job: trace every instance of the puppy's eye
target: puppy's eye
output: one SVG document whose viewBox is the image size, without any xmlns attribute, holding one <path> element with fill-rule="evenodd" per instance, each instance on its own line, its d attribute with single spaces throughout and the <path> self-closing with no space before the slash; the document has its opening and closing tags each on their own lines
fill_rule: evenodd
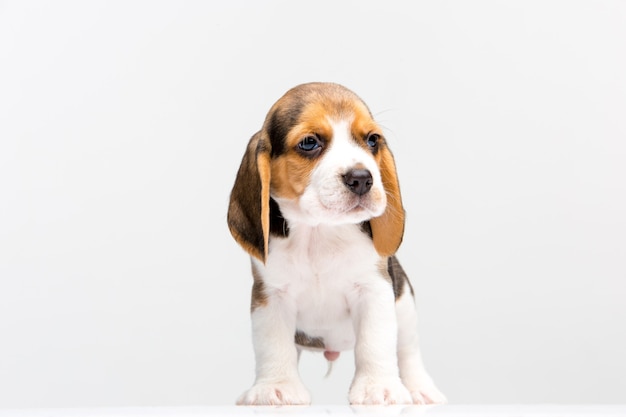
<svg viewBox="0 0 626 417">
<path fill-rule="evenodd" d="M 366 140 L 367 145 L 371 148 L 375 148 L 378 144 L 380 137 L 381 136 L 375 133 L 369 134 Z"/>
<path fill-rule="evenodd" d="M 319 139 L 315 136 L 307 136 L 298 143 L 298 149 L 305 152 L 310 152 L 314 151 L 319 148 L 321 147 Z"/>
</svg>

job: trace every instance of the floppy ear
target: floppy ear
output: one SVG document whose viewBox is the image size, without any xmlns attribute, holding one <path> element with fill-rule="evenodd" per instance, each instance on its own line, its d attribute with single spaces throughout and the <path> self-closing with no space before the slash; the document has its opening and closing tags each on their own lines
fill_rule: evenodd
<svg viewBox="0 0 626 417">
<path fill-rule="evenodd" d="M 247 150 L 243 157 L 231 194 L 227 220 L 230 231 L 235 240 L 251 255 L 264 262 L 268 253 L 269 226 L 270 176 L 270 143 L 265 133 L 261 130 L 251 138 L 248 144 Z"/>
<path fill-rule="evenodd" d="M 387 257 L 393 255 L 399 247 L 403 237 L 405 217 L 405 213 L 403 208 L 395 164 L 391 151 L 385 146 L 380 149 L 381 154 L 380 167 L 383 186 L 386 193 L 387 201 L 387 205 L 385 211 L 381 216 L 371 219 L 370 222 L 374 247 L 381 256 Z"/>
</svg>

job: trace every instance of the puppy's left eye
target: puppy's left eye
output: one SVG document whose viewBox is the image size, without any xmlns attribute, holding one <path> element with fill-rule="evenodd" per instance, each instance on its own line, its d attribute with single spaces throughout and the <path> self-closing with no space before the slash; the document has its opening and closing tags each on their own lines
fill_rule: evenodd
<svg viewBox="0 0 626 417">
<path fill-rule="evenodd" d="M 307 152 L 311 152 L 316 150 L 320 147 L 320 143 L 317 137 L 313 136 L 307 136 L 298 143 L 298 148 L 302 151 Z"/>
<path fill-rule="evenodd" d="M 369 147 L 372 148 L 376 148 L 380 139 L 380 135 L 376 134 L 377 133 L 372 133 L 366 138 L 366 142 Z"/>
</svg>

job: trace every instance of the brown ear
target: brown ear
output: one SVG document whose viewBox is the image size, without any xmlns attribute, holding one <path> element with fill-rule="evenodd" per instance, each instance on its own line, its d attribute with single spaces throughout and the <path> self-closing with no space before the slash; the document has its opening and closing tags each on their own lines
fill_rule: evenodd
<svg viewBox="0 0 626 417">
<path fill-rule="evenodd" d="M 236 241 L 251 255 L 264 262 L 268 254 L 270 185 L 270 145 L 269 141 L 264 133 L 259 132 L 250 139 L 246 152 L 243 157 L 230 197 L 230 202 L 228 212 L 228 225 L 231 233 Z"/>
<path fill-rule="evenodd" d="M 402 202 L 395 164 L 391 151 L 386 146 L 380 148 L 381 156 L 380 168 L 383 186 L 386 193 L 387 201 L 387 205 L 385 211 L 381 216 L 371 219 L 370 223 L 372 231 L 372 237 L 375 248 L 380 255 L 387 257 L 393 255 L 397 250 L 402 240 L 404 230 L 405 214 Z"/>
</svg>

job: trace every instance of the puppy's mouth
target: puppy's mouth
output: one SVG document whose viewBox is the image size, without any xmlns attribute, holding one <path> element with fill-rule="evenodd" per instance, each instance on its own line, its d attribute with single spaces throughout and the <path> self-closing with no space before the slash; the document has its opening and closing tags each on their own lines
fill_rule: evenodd
<svg viewBox="0 0 626 417">
<path fill-rule="evenodd" d="M 369 212 L 372 211 L 371 205 L 372 207 L 372 205 L 369 199 L 358 198 L 356 202 L 355 202 L 350 206 L 347 207 L 346 212 L 360 212 L 365 211 Z"/>
<path fill-rule="evenodd" d="M 369 196 L 354 196 L 351 198 L 347 199 L 340 205 L 332 205 L 325 204 L 322 200 L 321 202 L 325 209 L 338 215 L 360 215 L 361 218 L 365 213 L 370 217 L 375 217 L 381 214 L 381 205 L 376 202 Z"/>
</svg>

